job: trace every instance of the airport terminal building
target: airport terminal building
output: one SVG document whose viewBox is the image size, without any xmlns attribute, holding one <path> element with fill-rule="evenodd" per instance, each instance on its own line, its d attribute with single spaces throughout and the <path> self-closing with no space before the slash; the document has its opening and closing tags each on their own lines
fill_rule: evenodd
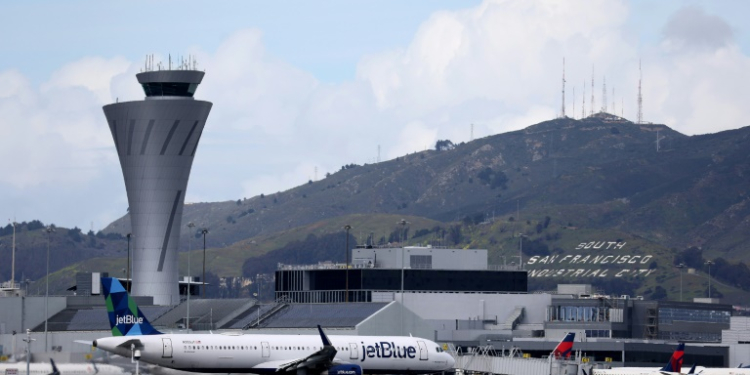
<svg viewBox="0 0 750 375">
<path fill-rule="evenodd" d="M 191 299 L 189 326 L 192 331 L 236 331 L 248 333 L 312 333 L 317 324 L 324 326 L 330 334 L 379 335 L 413 335 L 452 345 L 464 351 L 488 347 L 504 351 L 511 348 L 532 357 L 546 357 L 566 332 L 576 332 L 576 349 L 583 350 L 590 361 L 614 365 L 622 364 L 654 366 L 666 362 L 678 340 L 687 342 L 685 363 L 699 363 L 705 366 L 733 366 L 750 361 L 750 330 L 748 318 L 732 316 L 732 306 L 713 303 L 657 301 L 595 295 L 589 285 L 560 285 L 557 291 L 531 294 L 526 292 L 526 271 L 511 267 L 499 267 L 487 264 L 487 250 L 407 247 L 403 248 L 353 248 L 351 266 L 326 262 L 314 265 L 279 265 L 276 274 L 276 302 L 262 305 L 253 299 Z M 101 275 L 80 274 L 78 296 L 49 297 L 50 317 L 48 321 L 48 351 L 66 353 L 75 359 L 89 354 L 90 348 L 72 342 L 108 336 L 110 332 L 104 301 L 95 285 Z M 10 334 L 30 328 L 35 339 L 32 353 L 44 352 L 44 316 L 40 313 L 43 297 L 0 297 L 0 308 L 11 313 L 0 317 L 0 344 L 5 355 L 19 350 L 22 336 Z M 150 297 L 135 297 L 141 309 L 156 328 L 165 331 L 184 331 L 188 323 L 187 302 L 172 306 L 155 305 Z"/>
</svg>

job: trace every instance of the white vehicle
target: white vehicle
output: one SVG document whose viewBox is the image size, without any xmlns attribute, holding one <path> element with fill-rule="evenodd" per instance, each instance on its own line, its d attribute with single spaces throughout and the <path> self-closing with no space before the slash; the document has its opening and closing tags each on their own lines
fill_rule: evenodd
<svg viewBox="0 0 750 375">
<path fill-rule="evenodd" d="M 83 363 L 69 363 L 56 365 L 52 359 L 49 363 L 29 363 L 29 370 L 30 374 L 27 374 L 27 367 L 25 362 L 7 363 L 0 363 L 0 375 L 130 375 L 130 373 L 117 366 L 105 364 Z"/>
<path fill-rule="evenodd" d="M 218 334 L 164 334 L 153 328 L 118 281 L 112 278 L 102 278 L 113 336 L 95 340 L 92 344 L 97 348 L 126 357 L 133 356 L 144 362 L 178 370 L 207 373 L 245 373 L 266 374 L 279 373 L 355 375 L 384 373 L 388 374 L 405 373 L 424 374 L 444 371 L 453 368 L 454 359 L 437 344 L 429 340 L 415 337 L 380 336 L 327 336 L 318 325 L 319 335 L 274 335 L 244 334 L 237 332 Z"/>
</svg>

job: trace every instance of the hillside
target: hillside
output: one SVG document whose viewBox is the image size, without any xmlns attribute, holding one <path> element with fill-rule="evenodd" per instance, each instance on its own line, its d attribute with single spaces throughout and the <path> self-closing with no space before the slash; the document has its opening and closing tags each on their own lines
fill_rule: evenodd
<svg viewBox="0 0 750 375">
<path fill-rule="evenodd" d="M 207 267 L 218 275 L 254 277 L 280 261 L 291 263 L 338 259 L 335 249 L 298 256 L 305 245 L 339 247 L 331 240 L 343 238 L 342 225 L 352 224 L 352 241 L 364 242 L 372 232 L 372 240 L 381 244 L 400 240 L 399 231 L 409 229 L 407 244 L 426 243 L 489 249 L 492 264 L 517 263 L 519 243 L 523 235 L 524 264 L 532 271 L 532 286 L 543 290 L 559 282 L 593 282 L 609 292 L 677 296 L 680 276 L 673 266 L 676 255 L 692 246 L 700 247 L 704 258 L 747 262 L 750 213 L 747 191 L 750 162 L 750 128 L 697 136 L 686 136 L 660 124 L 636 124 L 610 115 L 601 114 L 582 120 L 565 118 L 543 122 L 519 131 L 495 135 L 450 147 L 411 154 L 388 161 L 360 166 L 348 165 L 327 177 L 284 191 L 233 201 L 185 205 L 183 223 L 196 222 L 196 233 L 182 233 L 181 249 L 201 247 L 200 228 L 209 227 Z M 707 284 L 706 270 L 696 261 L 696 272 L 684 275 L 684 297 L 704 295 Z M 108 226 L 103 232 L 125 234 L 130 230 L 127 215 Z M 713 284 L 727 297 L 741 301 L 747 293 L 729 285 Z M 599 262 L 608 255 L 622 263 Z M 398 224 L 403 217 L 410 223 L 404 228 Z M 91 256 L 82 246 L 80 258 Z M 183 253 L 180 268 L 185 269 L 186 258 Z M 641 263 L 629 263 L 635 255 Z M 608 243 L 607 248 L 593 247 Z"/>
<path fill-rule="evenodd" d="M 750 128 L 690 137 L 678 133 L 663 125 L 640 125 L 617 118 L 600 115 L 582 120 L 558 119 L 531 126 L 523 130 L 482 138 L 445 151 L 430 150 L 379 163 L 344 169 L 325 178 L 285 191 L 235 201 L 191 204 L 185 207 L 183 223 L 192 222 L 212 229 L 207 241 L 211 247 L 224 247 L 247 238 L 289 229 L 344 215 L 385 213 L 423 217 L 443 222 L 462 220 L 466 217 L 513 215 L 519 208 L 522 218 L 527 211 L 546 207 L 580 205 L 592 207 L 614 201 L 626 202 L 623 206 L 598 218 L 592 225 L 597 228 L 613 228 L 649 239 L 664 246 L 680 248 L 698 244 L 709 253 L 741 261 L 749 246 L 747 186 L 750 163 Z M 127 233 L 130 219 L 126 216 L 109 225 L 103 232 Z M 181 246 L 186 247 L 190 234 L 184 231 Z M 657 131 L 660 138 L 660 151 L 656 149 Z"/>
</svg>

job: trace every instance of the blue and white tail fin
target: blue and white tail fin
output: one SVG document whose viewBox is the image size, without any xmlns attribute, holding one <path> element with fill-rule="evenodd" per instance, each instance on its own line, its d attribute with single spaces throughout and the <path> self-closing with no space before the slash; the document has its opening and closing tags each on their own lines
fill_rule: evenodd
<svg viewBox="0 0 750 375">
<path fill-rule="evenodd" d="M 154 329 L 118 280 L 114 278 L 101 278 L 107 308 L 113 336 L 153 335 L 162 333 Z"/>
</svg>

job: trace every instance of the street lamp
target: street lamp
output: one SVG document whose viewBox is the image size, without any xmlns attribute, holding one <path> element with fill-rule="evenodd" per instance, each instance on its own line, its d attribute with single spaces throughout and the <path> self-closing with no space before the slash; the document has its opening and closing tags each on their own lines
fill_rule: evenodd
<svg viewBox="0 0 750 375">
<path fill-rule="evenodd" d="M 346 269 L 345 273 L 346 277 L 346 289 L 345 302 L 348 302 L 349 284 L 349 232 L 352 227 L 348 224 L 344 226 L 344 228 L 346 232 Z"/>
<path fill-rule="evenodd" d="M 709 280 L 708 289 L 708 297 L 710 300 L 711 296 L 711 265 L 715 264 L 711 260 L 707 260 L 704 265 L 708 265 Z"/>
<path fill-rule="evenodd" d="M 680 301 L 683 301 L 683 291 L 682 274 L 683 274 L 682 270 L 686 267 L 684 263 L 681 263 L 675 267 L 678 268 L 680 273 Z"/>
<path fill-rule="evenodd" d="M 50 225 L 45 230 L 48 235 L 47 257 L 46 264 L 46 281 L 45 304 L 45 352 L 48 351 L 48 308 L 49 286 L 49 260 L 51 237 L 51 233 L 55 232 L 54 226 Z"/>
<path fill-rule="evenodd" d="M 260 278 L 260 274 L 256 274 L 257 291 L 256 296 L 258 305 L 257 312 L 257 320 L 256 327 L 259 328 L 261 304 L 260 303 L 260 283 L 261 279 Z"/>
<path fill-rule="evenodd" d="M 205 276 L 206 254 L 206 234 L 210 231 L 206 228 L 203 228 L 201 232 L 203 236 L 203 269 L 202 278 L 203 298 L 205 298 L 206 291 L 205 282 Z"/>
<path fill-rule="evenodd" d="M 126 280 L 128 288 L 128 292 L 131 292 L 132 288 L 132 283 L 130 273 L 130 241 L 132 236 L 131 232 L 126 235 L 127 239 L 128 248 L 127 259 L 127 271 Z"/>
<path fill-rule="evenodd" d="M 195 225 L 191 222 L 187 225 L 190 229 L 191 235 L 189 241 L 188 262 L 187 277 L 188 275 L 187 296 L 187 317 L 186 328 L 189 333 L 190 311 L 190 300 L 192 279 L 191 274 L 191 261 L 192 239 L 192 229 Z"/>
<path fill-rule="evenodd" d="M 27 346 L 26 351 L 26 364 L 27 374 L 30 374 L 29 369 L 30 371 L 30 356 L 31 352 L 30 348 L 31 342 L 36 341 L 36 339 L 32 339 L 30 335 L 30 329 L 26 329 L 26 338 L 22 341 L 26 342 Z M 14 355 L 15 357 L 15 352 Z"/>
</svg>

